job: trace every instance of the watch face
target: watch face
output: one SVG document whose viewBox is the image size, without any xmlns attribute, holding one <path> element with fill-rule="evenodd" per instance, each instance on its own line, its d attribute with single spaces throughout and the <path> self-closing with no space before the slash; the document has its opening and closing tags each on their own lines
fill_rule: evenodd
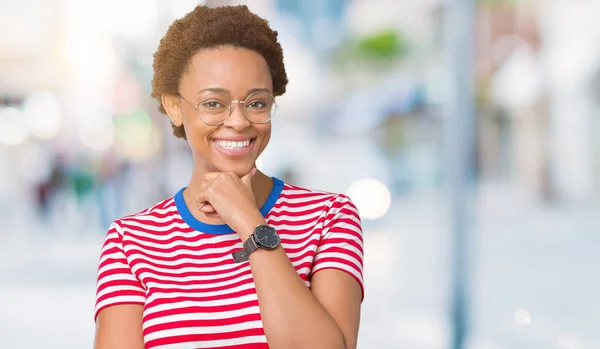
<svg viewBox="0 0 600 349">
<path fill-rule="evenodd" d="M 254 234 L 255 241 L 262 247 L 266 249 L 273 249 L 277 247 L 280 243 L 280 239 L 276 231 L 273 227 L 266 225 L 260 225 L 255 229 Z"/>
</svg>

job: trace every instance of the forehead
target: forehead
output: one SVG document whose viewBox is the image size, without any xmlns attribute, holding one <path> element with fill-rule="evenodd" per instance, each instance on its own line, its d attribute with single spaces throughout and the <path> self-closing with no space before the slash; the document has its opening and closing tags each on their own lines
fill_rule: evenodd
<svg viewBox="0 0 600 349">
<path fill-rule="evenodd" d="M 220 49 L 203 50 L 193 56 L 188 69 L 184 74 L 179 87 L 184 91 L 194 93 L 200 89 L 212 87 L 225 89 L 236 95 L 247 91 L 254 88 L 267 88 L 272 91 L 272 78 L 267 64 L 263 56 L 256 52 L 248 49 L 242 48 L 225 47 Z"/>
</svg>

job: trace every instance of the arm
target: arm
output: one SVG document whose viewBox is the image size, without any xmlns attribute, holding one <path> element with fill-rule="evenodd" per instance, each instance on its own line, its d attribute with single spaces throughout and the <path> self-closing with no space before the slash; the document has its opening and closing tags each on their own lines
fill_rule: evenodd
<svg viewBox="0 0 600 349">
<path fill-rule="evenodd" d="M 121 228 L 117 223 L 113 223 L 108 232 L 103 246 L 98 269 L 98 277 L 96 299 L 96 329 L 94 349 L 144 349 L 142 330 L 142 320 L 143 306 L 145 299 L 145 291 L 139 281 L 132 273 L 123 250 L 122 238 L 123 234 Z"/>
<path fill-rule="evenodd" d="M 319 245 L 314 259 L 311 273 L 315 275 L 311 291 L 300 277 L 281 246 L 272 251 L 258 250 L 250 255 L 249 260 L 258 298 L 264 329 L 269 345 L 272 349 L 339 349 L 354 348 L 356 342 L 362 294 L 362 266 L 363 244 L 360 220 L 356 208 L 346 196 L 339 195 L 333 199 L 324 221 Z M 216 213 L 237 233 L 244 243 L 257 225 L 266 223 L 255 203 L 250 180 L 255 170 L 239 178 L 235 173 L 210 173 L 205 175 L 197 201 L 210 204 Z"/>
<path fill-rule="evenodd" d="M 362 237 L 358 215 L 355 208 L 349 200 L 342 198 L 343 202 L 335 202 L 326 221 L 319 254 L 316 259 L 311 289 L 307 287 L 297 273 L 281 246 L 272 251 L 258 250 L 250 255 L 250 263 L 257 291 L 264 328 L 270 347 L 274 349 L 285 348 L 329 348 L 356 348 L 362 296 L 362 289 L 357 279 L 362 280 Z M 348 272 L 352 267 L 338 261 L 345 245 L 356 245 L 359 252 L 358 270 Z M 258 218 L 248 226 L 241 240 L 246 239 L 256 224 L 265 224 L 264 220 Z M 341 220 L 338 212 L 349 212 L 354 219 L 345 217 Z M 355 222 L 348 225 L 347 220 Z"/>
<path fill-rule="evenodd" d="M 122 304 L 111 306 L 104 309 L 99 312 L 96 322 L 96 329 L 94 349 L 144 349 L 144 345 L 142 331 L 142 319 L 143 305 L 137 304 Z"/>
<path fill-rule="evenodd" d="M 357 341 L 360 318 L 360 307 L 362 295 L 362 291 L 359 285 L 355 279 L 346 273 L 333 269 L 325 269 L 313 275 L 311 289 L 317 299 L 329 313 L 339 327 L 344 337 L 345 348 L 350 349 L 355 349 L 357 346 Z"/>
</svg>

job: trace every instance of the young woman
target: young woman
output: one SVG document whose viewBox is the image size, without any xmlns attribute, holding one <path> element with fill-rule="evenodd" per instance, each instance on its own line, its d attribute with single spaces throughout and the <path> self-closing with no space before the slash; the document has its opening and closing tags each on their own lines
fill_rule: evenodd
<svg viewBox="0 0 600 349">
<path fill-rule="evenodd" d="M 192 150 L 194 167 L 188 186 L 169 198 L 141 212 L 114 221 L 109 230 L 102 251 L 98 271 L 95 349 L 183 348 L 218 348 L 327 349 L 356 347 L 363 290 L 363 243 L 360 219 L 354 204 L 345 195 L 305 189 L 258 172 L 254 162 L 269 143 L 272 117 L 277 117 L 275 97 L 285 93 L 287 81 L 281 46 L 269 24 L 243 6 L 211 8 L 198 6 L 189 14 L 172 24 L 154 56 L 153 96 L 161 103 L 159 109 L 170 118 L 175 136 L 185 139 Z"/>
</svg>

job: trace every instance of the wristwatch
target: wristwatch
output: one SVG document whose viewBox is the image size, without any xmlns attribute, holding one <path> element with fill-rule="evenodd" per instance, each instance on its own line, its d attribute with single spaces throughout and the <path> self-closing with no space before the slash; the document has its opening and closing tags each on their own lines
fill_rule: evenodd
<svg viewBox="0 0 600 349">
<path fill-rule="evenodd" d="M 238 263 L 249 260 L 249 255 L 259 248 L 270 250 L 275 249 L 280 243 L 280 238 L 275 229 L 268 225 L 258 225 L 254 230 L 254 231 L 244 243 L 243 246 L 243 250 L 236 251 L 232 253 L 235 262 Z"/>
</svg>

